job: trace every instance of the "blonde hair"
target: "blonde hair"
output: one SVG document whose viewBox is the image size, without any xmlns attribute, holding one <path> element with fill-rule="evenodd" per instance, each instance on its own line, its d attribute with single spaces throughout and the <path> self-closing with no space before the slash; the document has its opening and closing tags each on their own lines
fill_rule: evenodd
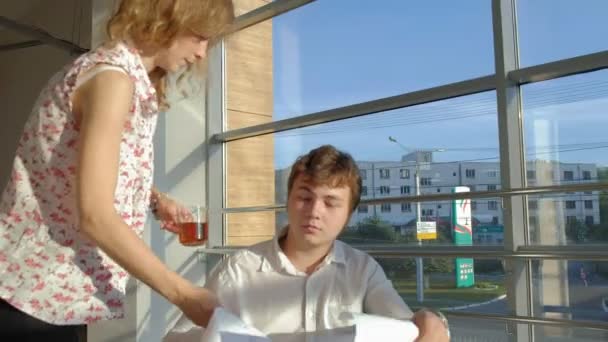
<svg viewBox="0 0 608 342">
<path fill-rule="evenodd" d="M 145 51 L 155 51 L 169 47 L 174 39 L 180 34 L 191 32 L 209 39 L 209 46 L 213 45 L 234 19 L 234 8 L 231 0 L 122 0 L 116 12 L 110 19 L 107 26 L 107 31 L 110 41 L 131 41 L 139 48 Z M 162 70 L 156 70 L 151 73 L 151 79 L 157 91 L 159 104 L 165 108 L 169 108 L 166 99 L 166 72 Z"/>
</svg>

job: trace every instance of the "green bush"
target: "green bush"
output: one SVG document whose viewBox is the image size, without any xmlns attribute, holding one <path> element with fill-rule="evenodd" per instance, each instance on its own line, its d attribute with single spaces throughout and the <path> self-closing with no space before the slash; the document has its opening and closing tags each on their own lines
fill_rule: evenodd
<svg viewBox="0 0 608 342">
<path fill-rule="evenodd" d="M 503 264 L 501 260 L 491 260 L 481 259 L 478 259 L 474 260 L 474 269 L 476 273 L 484 273 L 503 272 Z"/>
</svg>

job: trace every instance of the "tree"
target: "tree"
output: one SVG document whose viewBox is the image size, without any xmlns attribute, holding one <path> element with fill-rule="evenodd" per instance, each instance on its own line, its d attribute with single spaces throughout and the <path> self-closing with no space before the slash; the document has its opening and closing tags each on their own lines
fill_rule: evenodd
<svg viewBox="0 0 608 342">
<path fill-rule="evenodd" d="M 400 241 L 400 236 L 395 231 L 392 225 L 389 222 L 382 220 L 379 216 L 376 215 L 368 217 L 359 222 L 353 227 L 344 231 L 341 236 L 341 240 L 342 240 L 348 243 L 359 244 L 363 243 L 367 244 L 388 243 Z"/>
<path fill-rule="evenodd" d="M 388 244 L 408 241 L 398 233 L 395 232 L 395 228 L 389 222 L 382 220 L 379 216 L 375 215 L 364 219 L 351 228 L 347 229 L 341 234 L 340 239 L 349 244 Z M 402 259 L 396 258 L 376 258 L 378 262 L 391 279 L 398 274 L 403 275 L 408 273 L 407 262 Z"/>
<path fill-rule="evenodd" d="M 584 242 L 588 240 L 589 231 L 589 227 L 584 224 L 578 220 L 575 219 L 566 223 L 566 235 L 569 240 L 576 242 Z"/>
<path fill-rule="evenodd" d="M 608 191 L 601 191 L 599 197 L 600 224 L 592 226 L 589 238 L 594 242 L 608 241 Z M 608 168 L 604 167 L 605 168 L 598 168 L 598 180 L 601 182 L 608 182 Z"/>
</svg>

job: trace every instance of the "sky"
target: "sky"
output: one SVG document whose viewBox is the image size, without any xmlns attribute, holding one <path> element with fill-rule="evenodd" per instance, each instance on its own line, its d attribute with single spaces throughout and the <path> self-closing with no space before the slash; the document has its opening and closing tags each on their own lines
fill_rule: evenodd
<svg viewBox="0 0 608 342">
<path fill-rule="evenodd" d="M 493 74 L 494 65 L 491 0 L 318 0 L 273 19 L 273 54 L 274 120 L 283 119 Z M 416 149 L 445 149 L 434 156 L 437 161 L 479 160 L 498 160 L 498 136 L 495 91 L 484 93 L 275 134 L 275 165 L 277 169 L 289 166 L 297 156 L 317 146 L 329 143 L 349 152 L 358 160 L 379 161 L 398 161 L 403 154 Z M 608 165 L 608 138 L 604 132 L 608 119 L 605 114 L 608 102 L 608 71 L 600 71 L 523 86 L 523 99 L 525 140 L 528 159 L 551 159 L 566 162 L 581 162 Z M 521 66 L 528 66 L 605 50 L 608 46 L 608 0 L 520 0 L 518 4 L 518 22 Z M 396 138 L 399 144 L 389 141 L 388 136 Z"/>
</svg>

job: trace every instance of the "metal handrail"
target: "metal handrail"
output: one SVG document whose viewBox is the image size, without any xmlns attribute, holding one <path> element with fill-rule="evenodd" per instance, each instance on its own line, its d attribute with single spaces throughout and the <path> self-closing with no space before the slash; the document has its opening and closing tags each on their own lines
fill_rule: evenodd
<svg viewBox="0 0 608 342">
<path fill-rule="evenodd" d="M 378 247 L 360 246 L 352 245 L 355 247 L 366 252 L 374 257 L 381 258 L 402 258 L 406 257 L 445 258 L 468 257 L 478 259 L 531 259 L 576 260 L 585 260 L 608 261 L 608 252 L 605 246 L 600 246 L 596 248 L 587 247 L 586 249 L 572 249 L 567 246 L 553 246 L 551 250 L 547 249 L 541 250 L 533 247 L 521 248 L 514 252 L 508 251 L 501 247 L 479 246 L 425 246 L 421 247 L 405 246 L 401 247 L 395 246 Z"/>
<path fill-rule="evenodd" d="M 429 194 L 414 196 L 404 196 L 369 199 L 361 200 L 360 204 L 367 205 L 373 205 L 387 203 L 405 203 L 428 202 L 463 199 L 486 198 L 501 198 L 522 195 L 538 195 L 580 191 L 587 191 L 608 190 L 608 182 L 593 182 L 595 183 L 574 184 L 543 186 L 538 186 L 522 188 L 505 189 L 494 191 L 482 191 L 436 194 Z M 222 210 L 225 214 L 250 212 L 273 211 L 282 211 L 286 209 L 285 204 L 275 204 L 271 205 L 243 207 L 227 208 Z"/>
<path fill-rule="evenodd" d="M 489 75 L 481 77 L 430 88 L 403 94 L 323 111 L 248 127 L 232 130 L 222 133 L 216 134 L 211 137 L 211 142 L 216 144 L 268 134 L 274 133 L 336 121 L 402 108 L 479 93 L 495 89 L 495 75 Z"/>
<path fill-rule="evenodd" d="M 504 315 L 466 312 L 446 310 L 442 312 L 449 318 L 470 318 L 479 319 L 494 320 L 517 323 L 540 324 L 561 327 L 573 327 L 597 330 L 608 330 L 608 324 L 599 322 L 590 321 L 574 320 L 543 318 L 528 316 Z"/>
<path fill-rule="evenodd" d="M 509 251 L 499 246 L 418 246 L 393 244 L 389 245 L 380 245 L 362 244 L 352 246 L 373 256 L 379 258 L 411 258 L 415 257 L 434 258 L 444 258 L 467 257 L 478 259 L 546 259 L 569 260 L 589 260 L 608 261 L 608 250 L 605 245 L 555 246 L 534 246 L 520 247 L 515 251 Z M 216 247 L 202 248 L 197 249 L 196 253 L 211 254 L 230 254 L 248 247 L 238 246 L 221 246 Z"/>
<path fill-rule="evenodd" d="M 604 51 L 557 61 L 528 67 L 513 71 L 508 74 L 508 78 L 512 81 L 520 85 L 536 82 L 544 81 L 553 79 L 587 72 L 591 72 L 603 69 L 608 68 L 608 50 Z"/>
</svg>

